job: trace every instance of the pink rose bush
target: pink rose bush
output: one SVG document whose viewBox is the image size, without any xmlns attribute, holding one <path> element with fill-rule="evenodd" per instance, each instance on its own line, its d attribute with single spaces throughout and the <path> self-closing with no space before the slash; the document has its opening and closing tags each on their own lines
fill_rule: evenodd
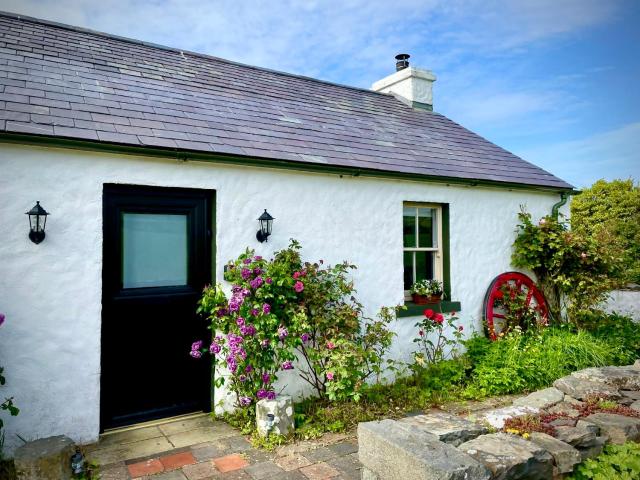
<svg viewBox="0 0 640 480">
<path fill-rule="evenodd" d="M 299 243 L 292 241 L 289 248 L 275 253 L 273 259 L 267 260 L 248 250 L 226 266 L 225 280 L 231 284 L 229 291 L 220 285 L 205 288 L 197 311 L 207 318 L 214 339 L 210 342 L 198 339 L 191 344 L 190 355 L 199 360 L 206 354 L 214 356 L 219 370 L 215 380 L 216 387 L 226 383 L 237 396 L 236 406 L 248 408 L 261 399 L 273 399 L 276 395 L 275 383 L 280 372 L 294 370 L 321 395 L 333 399 L 358 399 L 366 379 L 383 371 L 382 359 L 391 342 L 393 335 L 385 326 L 391 320 L 393 309 L 385 310 L 385 318 L 373 321 L 362 316 L 362 306 L 355 300 L 353 283 L 346 274 L 355 266 L 345 263 L 334 266 L 324 266 L 320 263 L 302 263 Z"/>
</svg>

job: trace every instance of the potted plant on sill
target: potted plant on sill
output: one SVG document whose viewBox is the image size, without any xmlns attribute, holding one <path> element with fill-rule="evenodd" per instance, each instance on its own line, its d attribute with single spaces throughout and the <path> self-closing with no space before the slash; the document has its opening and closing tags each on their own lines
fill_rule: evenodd
<svg viewBox="0 0 640 480">
<path fill-rule="evenodd" d="M 413 284 L 410 291 L 412 295 L 413 301 L 415 304 L 422 305 L 438 303 L 441 301 L 443 294 L 443 289 L 442 282 L 435 280 L 424 279 Z"/>
</svg>

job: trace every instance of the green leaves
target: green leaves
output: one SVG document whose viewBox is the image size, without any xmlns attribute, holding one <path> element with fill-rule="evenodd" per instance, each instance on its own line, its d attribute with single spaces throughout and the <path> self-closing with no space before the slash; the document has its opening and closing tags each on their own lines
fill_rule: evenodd
<svg viewBox="0 0 640 480">
<path fill-rule="evenodd" d="M 621 480 L 630 480 L 637 479 L 640 471 L 640 444 L 633 442 L 628 442 L 621 445 L 610 444 L 604 447 L 604 452 L 595 458 L 586 460 L 575 468 L 570 480 L 608 480 L 612 479 Z"/>
<path fill-rule="evenodd" d="M 623 257 L 619 248 L 604 231 L 597 236 L 586 235 L 582 232 L 569 230 L 568 224 L 549 216 L 542 218 L 537 224 L 533 223 L 530 214 L 523 210 L 519 215 L 520 223 L 517 228 L 517 236 L 513 244 L 512 263 L 515 267 L 529 270 L 534 272 L 549 304 L 553 318 L 559 320 L 565 310 L 572 320 L 580 312 L 594 308 L 605 299 L 609 291 L 619 285 L 623 263 Z"/>
</svg>

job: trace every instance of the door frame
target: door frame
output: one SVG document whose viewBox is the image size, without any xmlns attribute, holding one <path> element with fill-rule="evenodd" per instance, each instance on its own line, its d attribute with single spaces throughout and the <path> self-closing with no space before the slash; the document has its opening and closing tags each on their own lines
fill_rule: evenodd
<svg viewBox="0 0 640 480">
<path fill-rule="evenodd" d="M 107 421 L 105 407 L 106 393 L 103 388 L 102 373 L 105 357 L 103 324 L 105 313 L 105 299 L 115 294 L 129 298 L 144 296 L 152 292 L 157 287 L 148 287 L 138 288 L 133 291 L 111 288 L 120 281 L 117 277 L 119 269 L 106 267 L 122 262 L 121 228 L 113 223 L 119 221 L 121 211 L 152 213 L 154 209 L 163 212 L 174 211 L 184 213 L 184 207 L 176 206 L 159 206 L 153 200 L 160 199 L 178 200 L 198 196 L 203 199 L 204 213 L 195 216 L 204 219 L 204 225 L 192 225 L 193 219 L 189 218 L 189 237 L 193 237 L 193 245 L 189 244 L 189 248 L 193 250 L 193 255 L 189 254 L 189 262 L 187 268 L 187 283 L 192 284 L 212 284 L 215 280 L 215 261 L 216 191 L 208 189 L 156 186 L 132 184 L 104 183 L 102 193 L 102 216 L 103 224 L 102 261 L 101 346 L 100 350 L 101 366 L 101 374 L 99 398 L 100 420 L 100 432 L 104 432 Z M 210 381 L 209 392 L 205 412 L 213 411 L 214 395 L 213 375 L 215 370 L 213 360 L 208 365 L 207 373 Z M 195 291 L 192 287 L 188 286 L 163 287 L 167 292 L 164 296 Z M 201 263 L 207 266 L 206 275 L 194 278 L 195 270 L 194 266 Z M 205 230 L 205 236 L 192 235 L 199 227 Z M 109 252 L 104 248 L 108 241 L 117 246 Z M 113 210 L 119 213 L 114 215 L 108 215 Z M 128 208 L 128 202 L 136 203 Z"/>
</svg>

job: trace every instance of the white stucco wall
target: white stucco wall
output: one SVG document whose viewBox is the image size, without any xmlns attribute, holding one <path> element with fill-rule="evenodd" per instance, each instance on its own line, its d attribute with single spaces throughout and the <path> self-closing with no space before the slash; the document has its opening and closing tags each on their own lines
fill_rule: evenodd
<svg viewBox="0 0 640 480">
<path fill-rule="evenodd" d="M 618 290 L 611 292 L 609 299 L 606 303 L 605 310 L 609 312 L 629 316 L 637 322 L 640 322 L 640 289 L 634 289 Z"/>
<path fill-rule="evenodd" d="M 224 261 L 235 257 L 248 245 L 264 256 L 286 246 L 291 237 L 301 241 L 305 258 L 333 263 L 347 259 L 360 267 L 354 274 L 359 297 L 372 316 L 383 305 L 395 305 L 403 300 L 402 222 L 402 201 L 450 203 L 452 298 L 462 302 L 462 318 L 467 332 L 480 327 L 481 305 L 488 283 L 498 274 L 510 269 L 510 253 L 520 204 L 525 204 L 536 218 L 549 213 L 559 195 L 542 192 L 423 183 L 239 167 L 67 150 L 0 144 L 0 310 L 8 318 L 0 330 L 0 365 L 4 365 L 8 384 L 0 392 L 4 396 L 13 396 L 22 413 L 6 421 L 6 446 L 9 451 L 19 443 L 17 433 L 26 440 L 62 433 L 81 443 L 95 441 L 98 435 L 99 418 L 102 234 L 102 183 L 118 183 L 216 189 L 216 236 L 217 278 L 221 280 Z M 26 212 L 38 200 L 50 213 L 44 242 L 37 246 L 29 241 Z M 410 360 L 415 318 L 401 318 L 393 325 L 398 337 L 392 352 L 396 358 Z M 257 217 L 266 207 L 276 219 L 269 242 L 261 245 L 255 240 Z M 292 388 L 301 382 L 291 375 Z"/>
</svg>

